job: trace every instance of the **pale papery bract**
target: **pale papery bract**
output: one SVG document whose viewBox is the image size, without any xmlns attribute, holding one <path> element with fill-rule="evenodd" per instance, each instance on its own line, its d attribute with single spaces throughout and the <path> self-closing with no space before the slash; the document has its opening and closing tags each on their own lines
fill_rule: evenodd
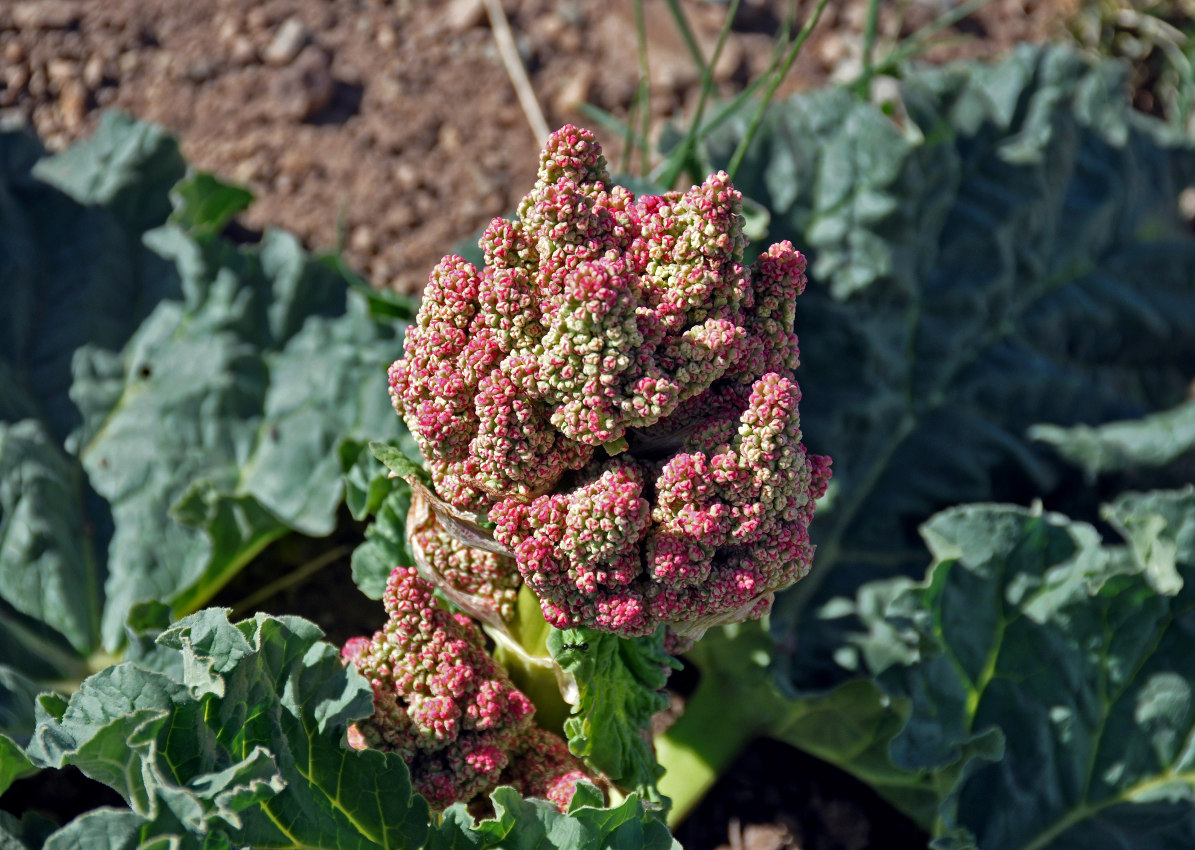
<svg viewBox="0 0 1195 850">
<path fill-rule="evenodd" d="M 505 556 L 471 547 L 452 536 L 438 523 L 431 523 L 412 533 L 412 542 L 426 559 L 432 573 L 457 591 L 483 599 L 492 604 L 502 620 L 510 620 L 514 614 L 517 593 L 521 582 L 514 560 Z"/>
</svg>

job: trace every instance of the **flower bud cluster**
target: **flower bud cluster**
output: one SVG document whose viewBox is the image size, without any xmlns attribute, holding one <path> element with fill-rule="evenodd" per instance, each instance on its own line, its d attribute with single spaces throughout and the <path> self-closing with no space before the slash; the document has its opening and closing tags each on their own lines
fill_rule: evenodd
<svg viewBox="0 0 1195 850">
<path fill-rule="evenodd" d="M 398 567 L 392 572 L 384 596 L 388 624 L 371 638 L 354 638 L 345 644 L 342 656 L 370 681 L 374 692 L 375 714 L 349 727 L 349 744 L 358 749 L 370 748 L 399 753 L 409 767 L 414 788 L 436 810 L 458 801 L 467 801 L 502 784 L 515 784 L 523 794 L 550 798 L 563 807 L 571 800 L 574 780 L 585 777 L 562 740 L 533 726 L 534 704 L 511 683 L 505 671 L 485 651 L 483 634 L 469 618 L 440 608 L 431 589 L 414 568 Z"/>
<path fill-rule="evenodd" d="M 558 628 L 586 626 L 629 636 L 651 633 L 663 622 L 683 630 L 685 625 L 738 621 L 767 612 L 773 592 L 791 584 L 807 572 L 814 552 L 807 531 L 816 499 L 823 494 L 829 477 L 828 458 L 807 455 L 801 443 L 797 410 L 800 393 L 794 380 L 770 372 L 753 384 L 741 412 L 733 408 L 693 431 L 665 462 L 647 462 L 622 457 L 587 467 L 577 485 L 527 502 L 507 498 L 490 509 L 496 539 L 513 549 L 523 578 L 540 599 L 546 620 Z"/>
<path fill-rule="evenodd" d="M 489 601 L 502 621 L 510 621 L 514 615 L 517 594 L 521 581 L 513 560 L 504 556 L 474 548 L 456 539 L 436 522 L 413 533 L 413 543 L 427 560 L 431 575 L 437 576 L 453 589 Z"/>
<path fill-rule="evenodd" d="M 829 458 L 808 455 L 801 443 L 795 301 L 805 285 L 805 258 L 786 241 L 772 246 L 750 268 L 743 264 L 742 199 L 723 172 L 686 191 L 640 196 L 610 184 L 604 159 L 592 133 L 570 126 L 553 133 L 542 155 L 537 183 L 518 206 L 518 221 L 494 220 L 481 240 L 486 265 L 479 271 L 460 257 L 448 256 L 433 270 L 415 326 L 408 332 L 404 355 L 390 370 L 391 398 L 424 451 L 439 496 L 461 509 L 488 513 L 496 540 L 514 554 L 519 574 L 539 598 L 545 618 L 556 627 L 588 626 L 624 635 L 647 634 L 665 622 L 684 634 L 698 634 L 709 625 L 759 616 L 769 607 L 772 593 L 805 575 L 813 555 L 807 527 L 829 479 Z"/>
<path fill-rule="evenodd" d="M 487 264 L 480 271 L 460 257 L 447 256 L 432 273 L 416 323 L 407 334 L 405 354 L 389 371 L 393 403 L 418 439 L 441 495 L 461 508 L 478 510 L 509 494 L 532 497 L 552 489 L 561 476 L 588 463 L 595 447 L 619 442 L 629 429 L 651 426 L 724 375 L 746 351 L 751 280 L 742 258 L 741 198 L 721 173 L 687 192 L 636 198 L 622 187 L 609 187 L 604 157 L 590 132 L 567 126 L 553 135 L 542 155 L 538 183 L 519 205 L 519 221 L 495 219 L 481 241 Z"/>
</svg>

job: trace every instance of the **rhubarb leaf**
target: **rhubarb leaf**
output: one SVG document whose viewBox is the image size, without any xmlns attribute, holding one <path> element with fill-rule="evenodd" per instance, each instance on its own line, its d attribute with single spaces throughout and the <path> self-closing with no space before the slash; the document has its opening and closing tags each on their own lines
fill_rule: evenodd
<svg viewBox="0 0 1195 850">
<path fill-rule="evenodd" d="M 143 847 L 148 840 L 222 840 L 236 846 L 296 846 L 338 848 L 413 847 L 426 841 L 429 818 L 427 804 L 412 791 L 406 767 L 397 755 L 348 749 L 344 743 L 348 723 L 372 713 L 372 692 L 367 682 L 341 663 L 337 649 L 321 641 L 319 628 L 298 618 L 260 616 L 232 625 L 223 611 L 209 609 L 180 621 L 160 636 L 159 645 L 180 655 L 182 675 L 179 680 L 126 661 L 90 677 L 68 703 L 43 698 L 29 756 L 42 767 L 72 765 L 121 793 L 133 811 L 118 818 L 121 834 L 135 827 Z"/>
</svg>

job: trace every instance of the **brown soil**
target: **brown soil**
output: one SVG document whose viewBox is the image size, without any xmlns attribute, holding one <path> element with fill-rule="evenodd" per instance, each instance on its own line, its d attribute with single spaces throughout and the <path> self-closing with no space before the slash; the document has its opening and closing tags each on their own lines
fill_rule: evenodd
<svg viewBox="0 0 1195 850">
<path fill-rule="evenodd" d="M 258 199 L 241 223 L 252 229 L 276 225 L 296 232 L 312 249 L 342 245 L 348 261 L 376 286 L 416 293 L 439 257 L 513 205 L 533 181 L 539 140 L 529 128 L 496 48 L 483 0 L 10 0 L 0 3 L 0 120 L 31 122 L 51 150 L 91 132 L 101 109 L 115 107 L 161 124 L 180 137 L 184 154 L 195 166 L 251 187 Z M 761 850 L 924 846 L 924 838 L 861 785 L 796 752 L 771 745 L 749 751 L 680 834 L 687 846 Z M 625 118 L 639 81 L 632 0 L 504 0 L 519 51 L 549 125 L 586 122 L 576 109 L 584 101 Z M 994 0 L 926 54 L 931 60 L 1002 53 L 1018 39 L 1040 40 L 1057 31 L 1060 0 Z M 646 0 L 653 127 L 681 117 L 696 103 L 698 75 L 662 1 Z M 781 92 L 850 79 L 858 68 L 865 0 L 834 0 Z M 732 94 L 764 69 L 785 3 L 774 0 L 744 0 L 726 50 L 714 73 L 721 94 Z M 314 582 L 261 605 L 265 611 L 314 615 L 334 637 L 367 630 L 374 617 L 359 617 L 362 600 L 353 587 L 329 594 L 328 582 L 347 583 L 347 564 L 325 570 Z M 949 4 L 928 0 L 883 3 L 881 45 L 915 31 Z M 681 0 L 707 56 L 726 10 L 722 3 Z M 620 143 L 612 131 L 596 127 L 612 163 L 619 163 Z M 798 2 L 801 20 L 816 3 Z"/>
<path fill-rule="evenodd" d="M 259 198 L 243 222 L 251 228 L 278 226 L 293 230 L 312 248 L 329 248 L 342 241 L 348 261 L 376 285 L 417 293 L 438 258 L 514 204 L 533 180 L 539 143 L 529 128 L 498 54 L 482 0 L 14 0 L 0 5 L 0 108 L 8 117 L 30 121 L 52 150 L 92 131 L 100 109 L 114 107 L 162 124 L 181 138 L 184 153 L 195 166 L 249 186 Z M 585 122 L 575 108 L 582 100 L 624 117 L 638 82 L 634 18 L 631 1 L 505 0 L 505 8 L 549 126 Z M 927 55 L 931 58 L 998 53 L 1018 39 L 1040 39 L 1056 27 L 1055 0 L 994 0 Z M 662 1 L 646 0 L 653 123 L 656 128 L 695 104 L 698 75 Z M 791 73 L 787 88 L 803 88 L 849 77 L 857 67 L 865 2 L 835 0 Z M 784 3 L 747 0 L 714 75 L 723 93 L 735 91 L 765 68 Z M 885 3 L 880 29 L 883 39 L 914 31 L 944 5 L 928 0 Z M 682 4 L 708 54 L 726 9 L 718 3 L 687 1 Z M 608 130 L 601 133 L 612 162 L 618 162 L 619 140 Z M 815 3 L 800 2 L 802 20 Z"/>
</svg>

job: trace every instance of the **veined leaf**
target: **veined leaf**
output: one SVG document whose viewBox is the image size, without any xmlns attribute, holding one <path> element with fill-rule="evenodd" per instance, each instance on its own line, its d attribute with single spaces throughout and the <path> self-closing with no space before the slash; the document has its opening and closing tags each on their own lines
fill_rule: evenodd
<svg viewBox="0 0 1195 850">
<path fill-rule="evenodd" d="M 432 832 L 428 850 L 503 848 L 507 850 L 539 850 L 544 847 L 562 850 L 603 850 L 607 848 L 642 848 L 646 850 L 679 850 L 679 844 L 673 839 L 664 823 L 648 814 L 637 797 L 632 795 L 615 808 L 603 809 L 601 794 L 597 789 L 580 785 L 566 815 L 545 801 L 523 799 L 510 787 L 499 788 L 491 794 L 496 817 L 474 823 L 465 806 L 458 804 L 446 811 L 443 822 Z"/>
<path fill-rule="evenodd" d="M 309 258 L 291 235 L 269 231 L 260 246 L 236 247 L 214 234 L 229 212 L 244 201 L 228 196 L 214 208 L 198 208 L 224 189 L 209 178 L 191 178 L 176 195 L 189 232 L 168 223 L 171 190 L 186 173 L 175 142 L 158 129 L 111 114 L 92 139 L 46 160 L 29 135 L 0 133 L 0 390 L 0 662 L 41 681 L 78 678 L 88 655 L 123 646 L 127 614 L 142 600 L 166 600 L 178 615 L 197 609 L 268 542 L 291 530 L 317 536 L 331 533 L 343 491 L 340 448 L 347 441 L 397 437 L 401 426 L 386 401 L 385 368 L 398 350 L 400 304 L 368 299 L 339 263 Z"/>
<path fill-rule="evenodd" d="M 244 188 L 224 183 L 211 174 L 201 172 L 190 175 L 172 188 L 171 195 L 174 211 L 170 219 L 193 234 L 210 236 L 219 234 L 236 214 L 248 208 L 254 199 L 252 193 Z"/>
<path fill-rule="evenodd" d="M 372 516 L 374 520 L 365 528 L 365 539 L 352 553 L 352 572 L 354 581 L 362 592 L 371 599 L 381 599 L 390 573 L 397 566 L 409 566 L 415 563 L 406 534 L 406 521 L 412 497 L 410 486 L 401 478 L 391 477 L 389 468 L 382 464 L 368 447 L 347 443 L 342 453 L 342 467 L 345 473 L 346 503 L 354 519 L 362 520 Z M 413 438 L 404 433 L 406 446 L 390 446 L 406 456 L 417 452 Z"/>
<path fill-rule="evenodd" d="M 25 754 L 23 748 L 7 735 L 0 734 L 0 794 L 4 793 L 13 782 L 23 777 L 34 773 L 37 769 Z"/>
<path fill-rule="evenodd" d="M 1095 427 L 1082 425 L 1066 428 L 1050 425 L 1038 425 L 1030 430 L 1030 436 L 1051 445 L 1068 461 L 1082 468 L 1089 482 L 1108 473 L 1161 468 L 1177 462 L 1195 449 L 1195 402 L 1187 402 L 1172 409 L 1159 412 L 1137 419 L 1109 423 Z"/>
<path fill-rule="evenodd" d="M 935 560 L 925 584 L 898 596 L 860 647 L 882 688 L 912 705 L 910 722 L 891 744 L 892 760 L 911 770 L 947 771 L 951 776 L 936 828 L 938 848 L 982 847 L 988 850 L 1186 846 L 1195 842 L 1195 661 L 1189 649 L 1195 628 L 1195 554 L 1190 531 L 1195 519 L 1195 488 L 1133 497 L 1136 520 L 1125 524 L 1127 547 L 1103 544 L 1093 527 L 1057 515 L 998 505 L 966 506 L 939 514 L 922 529 Z M 1185 540 L 1172 550 L 1181 584 L 1160 592 L 1144 554 L 1161 538 Z M 971 742 L 994 734 L 1003 739 L 1003 756 L 991 751 L 976 759 Z M 893 644 L 907 648 L 903 659 L 893 653 Z"/>
<path fill-rule="evenodd" d="M 134 827 L 138 842 L 112 845 L 145 847 L 172 837 L 191 847 L 220 838 L 226 845 L 264 847 L 399 848 L 423 846 L 430 819 L 426 803 L 412 792 L 406 767 L 396 755 L 349 749 L 343 744 L 348 723 L 372 712 L 372 689 L 353 669 L 342 666 L 336 649 L 321 641 L 319 628 L 298 618 L 258 617 L 233 625 L 223 611 L 209 609 L 182 620 L 159 637 L 160 645 L 181 655 L 181 680 L 126 662 L 90 677 L 67 704 L 59 698 L 42 698 L 39 723 L 28 753 L 41 766 L 75 765 L 86 774 L 115 788 L 128 801 L 133 812 L 121 816 L 94 815 L 127 836 Z"/>
<path fill-rule="evenodd" d="M 547 647 L 554 659 L 577 683 L 578 699 L 564 725 L 570 751 L 623 787 L 634 788 L 649 799 L 660 797 L 655 785 L 663 769 L 657 764 L 650 740 L 651 716 L 668 707 L 668 697 L 663 691 L 668 675 L 668 668 L 681 666 L 664 649 L 665 627 L 661 626 L 654 634 L 630 640 L 587 628 L 560 630 L 552 628 L 547 637 Z"/>
<path fill-rule="evenodd" d="M 770 240 L 787 238 L 812 257 L 810 286 L 798 301 L 797 330 L 801 339 L 802 429 L 809 449 L 834 456 L 834 482 L 811 530 L 820 547 L 810 575 L 777 600 L 774 624 L 803 648 L 784 675 L 800 690 L 821 690 L 844 679 L 834 655 L 847 643 L 847 633 L 818 615 L 835 597 L 852 599 L 866 581 L 918 573 L 925 561 L 914 529 L 936 511 L 964 502 L 1045 498 L 1073 473 L 1058 455 L 1028 437 L 1031 426 L 1045 422 L 1064 427 L 1131 419 L 1173 407 L 1185 398 L 1195 367 L 1195 239 L 1177 211 L 1177 194 L 1195 180 L 1195 143 L 1132 110 L 1116 65 L 1092 65 L 1065 49 L 1020 47 L 998 65 L 963 64 L 939 69 L 913 68 L 901 77 L 908 120 L 902 126 L 841 90 L 817 91 L 772 107 L 736 178 L 737 187 L 772 210 Z M 732 151 L 743 125 L 713 135 L 709 152 L 715 167 Z"/>
<path fill-rule="evenodd" d="M 27 813 L 19 819 L 5 811 L 0 811 L 0 846 L 8 850 L 37 850 L 45 845 L 47 837 L 57 828 L 55 823 L 35 813 Z"/>
</svg>

